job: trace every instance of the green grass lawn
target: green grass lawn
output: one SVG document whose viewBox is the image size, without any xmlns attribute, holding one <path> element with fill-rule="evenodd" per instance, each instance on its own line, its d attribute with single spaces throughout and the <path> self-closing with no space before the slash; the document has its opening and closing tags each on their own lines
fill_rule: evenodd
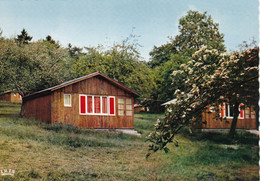
<svg viewBox="0 0 260 181">
<path fill-rule="evenodd" d="M 166 154 L 160 151 L 151 155 L 149 159 L 145 159 L 148 147 L 145 137 L 153 129 L 153 125 L 158 118 L 163 118 L 162 114 L 135 114 L 135 129 L 142 133 L 141 138 L 116 132 L 100 131 L 81 129 L 70 126 L 61 125 L 57 124 L 53 125 L 47 124 L 34 120 L 28 120 L 18 117 L 20 105 L 3 102 L 0 102 L 0 169 L 15 169 L 15 177 L 7 176 L 0 176 L 0 180 L 222 180 L 258 180 L 258 174 L 259 170 L 258 163 L 258 136 L 241 133 L 234 139 L 230 139 L 226 134 L 221 133 L 199 133 L 191 135 L 184 130 L 177 138 L 179 143 L 179 148 L 169 144 L 170 152 Z"/>
</svg>

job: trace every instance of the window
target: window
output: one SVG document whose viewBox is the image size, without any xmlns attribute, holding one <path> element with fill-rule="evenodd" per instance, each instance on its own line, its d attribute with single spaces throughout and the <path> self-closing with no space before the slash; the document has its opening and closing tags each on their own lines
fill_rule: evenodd
<svg viewBox="0 0 260 181">
<path fill-rule="evenodd" d="M 85 95 L 80 95 L 80 101 L 79 105 L 80 113 L 82 115 L 90 114 L 88 115 L 115 115 L 115 97 L 111 96 L 103 96 Z"/>
<path fill-rule="evenodd" d="M 118 115 L 120 116 L 124 116 L 124 115 L 128 116 L 132 116 L 132 102 L 131 98 L 118 98 Z"/>
<path fill-rule="evenodd" d="M 232 118 L 234 117 L 234 106 L 232 104 L 226 103 L 224 103 L 220 105 L 220 115 L 221 117 Z M 239 114 L 238 118 L 243 119 L 244 119 L 244 106 L 245 105 L 241 104 L 239 106 Z"/>
<path fill-rule="evenodd" d="M 16 93 L 14 93 L 14 96 L 16 96 Z"/>
<path fill-rule="evenodd" d="M 118 98 L 118 115 L 123 116 L 125 113 L 125 102 L 124 98 Z"/>
<path fill-rule="evenodd" d="M 127 98 L 126 101 L 126 115 L 128 116 L 132 116 L 132 100 L 129 98 Z"/>
<path fill-rule="evenodd" d="M 245 118 L 249 119 L 251 117 L 250 114 L 250 109 L 251 108 L 247 107 L 245 109 Z"/>
<path fill-rule="evenodd" d="M 231 104 L 225 103 L 225 107 L 226 111 L 225 110 L 226 116 L 226 117 L 231 118 L 233 118 L 234 114 L 233 109 L 234 111 L 234 106 Z"/>
<path fill-rule="evenodd" d="M 67 107 L 71 107 L 71 94 L 64 94 L 64 106 Z"/>
<path fill-rule="evenodd" d="M 96 96 L 94 96 L 94 113 L 101 113 L 101 102 L 100 99 L 101 101 L 100 97 Z"/>
<path fill-rule="evenodd" d="M 107 105 L 108 107 L 107 101 L 108 103 L 107 97 L 102 97 L 102 113 L 107 114 L 108 112 L 108 110 Z"/>
</svg>

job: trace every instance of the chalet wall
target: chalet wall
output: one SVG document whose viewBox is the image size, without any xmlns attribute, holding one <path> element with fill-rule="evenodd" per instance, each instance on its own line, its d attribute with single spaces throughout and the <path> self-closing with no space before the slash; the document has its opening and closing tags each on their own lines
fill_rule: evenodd
<svg viewBox="0 0 260 181">
<path fill-rule="evenodd" d="M 24 103 L 25 113 L 25 118 L 29 119 L 31 118 L 47 122 L 50 122 L 51 120 L 51 95 L 47 95 L 33 99 L 26 100 Z"/>
<path fill-rule="evenodd" d="M 126 92 L 126 91 L 115 86 L 108 81 L 102 77 L 96 76 L 65 87 L 57 90 L 52 93 L 51 100 L 51 122 L 54 123 L 56 122 L 69 124 L 80 127 L 93 128 L 134 128 L 133 122 L 134 116 L 134 99 L 132 95 Z M 115 96 L 115 116 L 103 115 L 79 115 L 79 94 L 110 96 Z M 127 98 L 132 98 L 132 116 L 119 116 L 117 111 L 118 109 L 118 98 Z M 72 98 L 72 107 L 64 107 L 64 94 L 71 94 Z"/>
<path fill-rule="evenodd" d="M 11 101 L 11 93 L 6 93 L 8 94 L 4 94 L 0 95 L 0 100 L 3 101 Z"/>
<path fill-rule="evenodd" d="M 21 96 L 17 93 L 11 93 L 10 98 L 11 102 L 14 103 L 22 103 L 22 99 L 18 98 Z M 19 95 L 19 96 L 18 97 L 18 95 Z"/>
<path fill-rule="evenodd" d="M 222 121 L 220 120 L 215 120 L 215 113 L 207 113 L 210 111 L 208 110 L 202 113 L 202 122 L 206 122 L 206 124 L 200 124 L 198 127 L 205 129 L 228 129 L 231 127 L 232 119 L 232 118 L 223 119 Z M 251 108 L 247 107 L 246 106 L 245 111 L 244 119 L 242 119 L 238 118 L 237 124 L 236 128 L 241 129 L 257 129 L 256 120 L 256 116 L 255 111 Z"/>
</svg>

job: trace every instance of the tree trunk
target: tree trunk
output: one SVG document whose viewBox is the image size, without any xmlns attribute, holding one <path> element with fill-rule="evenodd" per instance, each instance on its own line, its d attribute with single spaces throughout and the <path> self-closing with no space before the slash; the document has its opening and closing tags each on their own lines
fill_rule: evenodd
<svg viewBox="0 0 260 181">
<path fill-rule="evenodd" d="M 236 127 L 239 114 L 239 109 L 238 111 L 239 105 L 239 103 L 237 102 L 235 102 L 234 109 L 234 115 L 231 126 L 229 133 L 230 136 L 233 137 L 234 137 L 234 136 L 236 132 Z"/>
<path fill-rule="evenodd" d="M 21 108 L 20 113 L 20 117 L 24 117 L 25 115 L 25 107 L 24 109 L 25 106 L 24 101 L 23 99 Z"/>
</svg>

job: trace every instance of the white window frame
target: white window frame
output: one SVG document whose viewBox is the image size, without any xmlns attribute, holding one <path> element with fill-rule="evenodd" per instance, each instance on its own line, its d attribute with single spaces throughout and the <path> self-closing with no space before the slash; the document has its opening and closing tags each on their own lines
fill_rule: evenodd
<svg viewBox="0 0 260 181">
<path fill-rule="evenodd" d="M 116 112 L 115 108 L 116 106 L 116 101 L 115 96 L 108 96 L 92 95 L 84 94 L 80 94 L 79 97 L 79 114 L 82 115 L 94 115 L 111 116 L 115 116 Z M 94 97 L 99 97 L 100 99 L 100 113 L 96 113 L 94 112 L 95 110 L 94 111 L 95 106 L 95 102 Z M 81 107 L 80 96 L 84 96 L 85 98 L 86 107 L 85 110 L 86 108 L 85 112 L 87 113 L 81 113 Z M 87 96 L 88 97 L 92 97 L 92 111 L 91 113 L 87 112 L 88 108 Z M 107 113 L 103 113 L 103 102 L 102 98 L 105 97 L 107 98 Z M 110 114 L 110 98 L 114 98 L 114 114 Z"/>
<path fill-rule="evenodd" d="M 64 107 L 72 107 L 72 95 L 70 94 L 64 94 Z M 70 100 L 70 104 L 66 104 L 65 101 L 65 96 L 69 96 Z"/>
<path fill-rule="evenodd" d="M 233 116 L 230 116 L 230 104 L 226 103 L 224 103 L 225 105 L 225 117 L 228 118 L 233 118 Z M 227 110 L 227 111 L 226 112 L 226 110 Z"/>
<path fill-rule="evenodd" d="M 224 111 L 224 117 L 223 118 L 233 119 L 233 116 L 230 116 L 230 104 L 228 103 L 223 103 Z M 243 113 L 243 117 L 240 117 L 240 113 L 241 109 L 240 106 L 245 104 L 241 103 L 239 106 L 239 114 L 238 119 L 244 119 L 245 115 L 245 110 L 243 110 L 244 112 Z"/>
</svg>

